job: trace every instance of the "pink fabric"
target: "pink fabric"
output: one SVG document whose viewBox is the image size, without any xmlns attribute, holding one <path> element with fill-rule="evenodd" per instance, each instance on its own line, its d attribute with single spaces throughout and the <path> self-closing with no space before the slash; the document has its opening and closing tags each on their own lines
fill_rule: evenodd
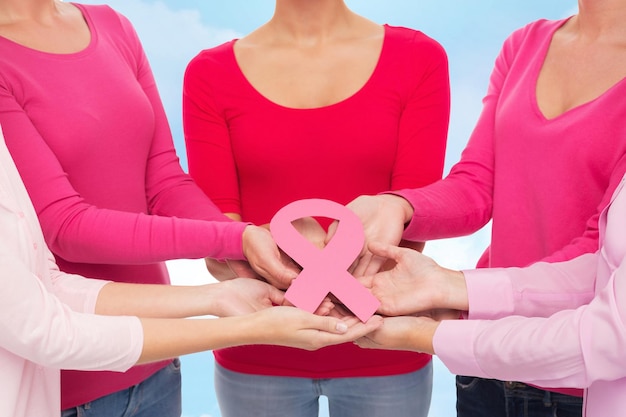
<svg viewBox="0 0 626 417">
<path fill-rule="evenodd" d="M 228 222 L 180 167 L 166 118 L 151 71 L 136 34 L 127 20 L 106 6 L 78 6 L 83 13 L 91 32 L 91 43 L 79 53 L 61 55 L 38 52 L 0 37 L 0 121 L 5 132 L 6 141 L 35 207 L 45 236 L 61 270 L 86 276 L 121 281 L 164 284 L 169 282 L 164 260 L 178 258 L 242 258 L 242 223 Z M 166 364 L 160 363 L 134 368 L 126 374 L 69 372 L 63 374 L 63 408 L 77 405 L 140 382 Z"/>
<path fill-rule="evenodd" d="M 600 217 L 600 250 L 593 254 L 587 254 L 566 262 L 556 263 L 538 263 L 526 269 L 505 269 L 466 271 L 470 308 L 470 320 L 450 321 L 442 322 L 435 335 L 434 346 L 437 354 L 452 372 L 489 378 L 523 381 L 544 386 L 585 387 L 585 417 L 620 417 L 626 408 L 626 369 L 626 325 L 626 236 L 623 231 L 626 226 L 626 192 L 623 179 L 611 205 Z M 489 283 L 499 283 L 498 297 L 488 290 Z M 558 304 L 554 306 L 549 300 L 556 300 Z M 533 315 L 529 319 L 518 315 Z M 499 320 L 472 320 L 476 318 Z"/>
<path fill-rule="evenodd" d="M 600 97 L 548 121 L 537 108 L 535 92 L 537 78 L 553 33 L 565 22 L 540 20 L 516 31 L 505 43 L 496 61 L 480 118 L 460 161 L 445 179 L 425 189 L 407 190 L 400 193 L 414 205 L 415 211 L 404 237 L 420 241 L 457 236 L 475 232 L 493 218 L 491 245 L 479 262 L 478 267 L 524 266 L 540 260 L 555 261 L 566 260 L 597 249 L 598 234 L 597 219 L 626 169 L 626 125 L 623 121 L 626 114 L 626 81 L 620 82 Z"/>
<path fill-rule="evenodd" d="M 0 236 L 0 267 L 2 271 L 2 290 L 0 294 L 0 366 L 2 377 L 0 384 L 0 415 L 15 417 L 58 417 L 60 412 L 60 367 L 66 368 L 126 370 L 136 362 L 142 350 L 143 333 L 139 319 L 128 317 L 104 317 L 86 313 L 93 313 L 98 292 L 107 281 L 91 280 L 59 272 L 52 255 L 47 248 L 34 210 L 0 133 Z"/>
<path fill-rule="evenodd" d="M 251 86 L 236 62 L 232 42 L 201 52 L 188 66 L 184 86 L 184 123 L 190 173 L 223 212 L 241 213 L 243 220 L 265 225 L 280 208 L 294 201 L 309 198 L 322 198 L 345 204 L 362 194 L 375 194 L 386 190 L 423 186 L 441 178 L 449 113 L 449 93 L 447 59 L 441 46 L 420 32 L 386 25 L 383 49 L 374 72 L 364 86 L 352 96 L 332 105 L 313 109 L 292 109 L 271 102 Z M 431 357 L 407 352 L 367 351 L 349 343 L 312 352 L 273 346 L 244 346 L 215 352 L 218 362 L 229 370 L 254 374 L 319 378 L 390 375 L 413 371 L 428 363 Z"/>
<path fill-rule="evenodd" d="M 497 267 L 524 266 L 541 260 L 550 262 L 566 260 L 598 249 L 598 217 L 626 169 L 626 100 L 626 81 L 621 81 L 599 97 L 552 119 L 546 119 L 538 109 L 535 93 L 537 79 L 553 34 L 565 21 L 539 20 L 513 33 L 506 41 L 496 61 L 480 118 L 461 159 L 444 180 L 424 189 L 406 190 L 399 193 L 410 201 L 415 209 L 414 215 L 405 232 L 404 238 L 419 241 L 458 236 L 475 232 L 492 219 L 491 244 L 478 262 L 478 267 Z M 575 391 L 559 391 L 571 394 Z"/>
</svg>

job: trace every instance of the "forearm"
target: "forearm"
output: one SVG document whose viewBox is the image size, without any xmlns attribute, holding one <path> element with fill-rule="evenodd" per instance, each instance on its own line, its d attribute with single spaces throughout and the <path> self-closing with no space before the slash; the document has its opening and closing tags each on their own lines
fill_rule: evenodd
<svg viewBox="0 0 626 417">
<path fill-rule="evenodd" d="M 100 292 L 97 300 L 95 313 L 105 315 L 128 315 L 155 318 L 180 318 L 207 315 L 220 315 L 220 286 L 212 284 L 197 286 L 176 286 L 116 283 L 112 282 L 104 286 Z"/>
<path fill-rule="evenodd" d="M 258 339 L 258 330 L 251 325 L 252 321 L 248 316 L 214 319 L 190 319 L 186 320 L 166 319 L 142 319 L 141 321 L 144 331 L 144 346 L 138 363 L 151 362 L 197 352 L 223 348 L 235 345 L 256 343 Z"/>
</svg>

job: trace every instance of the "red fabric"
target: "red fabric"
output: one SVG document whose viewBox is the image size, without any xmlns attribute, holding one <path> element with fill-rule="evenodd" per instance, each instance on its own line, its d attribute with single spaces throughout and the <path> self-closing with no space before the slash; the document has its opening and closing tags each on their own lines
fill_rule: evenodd
<svg viewBox="0 0 626 417">
<path fill-rule="evenodd" d="M 362 194 L 374 194 L 391 189 L 422 186 L 438 180 L 442 175 L 449 114 L 449 81 L 446 55 L 440 45 L 420 32 L 404 28 L 385 26 L 385 38 L 378 64 L 368 82 L 351 97 L 332 105 L 313 109 L 292 109 L 270 102 L 249 84 L 237 64 L 233 51 L 234 41 L 202 52 L 188 65 L 184 85 L 184 124 L 190 174 L 223 212 L 240 213 L 243 220 L 259 224 L 268 223 L 276 211 L 288 203 L 305 198 L 325 198 L 344 204 Z M 250 346 L 225 349 L 215 352 L 218 363 L 231 370 L 248 373 L 319 378 L 331 377 L 388 375 L 414 371 L 427 363 L 431 357 L 414 353 L 363 350 L 350 343 L 313 352 L 273 346 Z"/>
</svg>

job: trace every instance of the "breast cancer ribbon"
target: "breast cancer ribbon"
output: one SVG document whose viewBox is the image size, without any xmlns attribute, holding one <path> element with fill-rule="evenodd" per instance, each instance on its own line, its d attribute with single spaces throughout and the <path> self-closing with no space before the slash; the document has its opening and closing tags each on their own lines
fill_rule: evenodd
<svg viewBox="0 0 626 417">
<path fill-rule="evenodd" d="M 270 222 L 270 231 L 278 246 L 303 268 L 297 278 L 293 280 L 285 295 L 286 299 L 297 307 L 313 313 L 330 292 L 363 322 L 367 321 L 376 311 L 381 303 L 347 271 L 349 267 L 361 251 L 365 239 L 362 224 L 358 216 L 344 206 L 330 200 L 318 199 L 304 199 L 288 204 L 277 212 Z M 316 247 L 295 229 L 291 221 L 309 216 L 326 217 L 339 221 L 336 233 L 328 244 L 322 249 Z"/>
</svg>

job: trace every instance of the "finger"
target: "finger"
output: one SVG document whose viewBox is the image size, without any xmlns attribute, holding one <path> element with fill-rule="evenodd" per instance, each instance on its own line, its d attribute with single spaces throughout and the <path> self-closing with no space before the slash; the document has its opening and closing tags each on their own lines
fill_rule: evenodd
<svg viewBox="0 0 626 417">
<path fill-rule="evenodd" d="M 285 297 L 285 293 L 282 291 L 271 285 L 268 285 L 268 289 L 269 297 L 270 300 L 273 305 L 283 305 L 286 300 Z"/>
<path fill-rule="evenodd" d="M 364 323 L 360 322 L 349 327 L 345 334 L 346 337 L 352 340 L 360 338 L 374 331 L 380 327 L 383 323 L 383 317 L 376 315 L 371 317 L 368 321 Z"/>
<path fill-rule="evenodd" d="M 329 225 L 324 244 L 328 244 L 333 237 L 336 232 L 338 225 L 339 222 L 336 220 Z"/>
<path fill-rule="evenodd" d="M 397 263 L 399 263 L 403 253 L 406 249 L 396 246 L 384 243 L 378 242 L 369 242 L 368 248 L 373 254 L 385 260 L 387 259 L 391 259 Z"/>
<path fill-rule="evenodd" d="M 367 251 L 356 261 L 356 264 L 353 269 L 352 274 L 357 277 L 365 275 L 365 271 L 367 270 L 370 263 L 372 261 L 373 255 L 371 252 Z"/>
<path fill-rule="evenodd" d="M 339 303 L 335 303 L 333 309 L 329 312 L 329 316 L 335 317 L 341 319 L 342 319 L 348 316 L 353 316 L 353 315 L 344 305 Z"/>
<path fill-rule="evenodd" d="M 388 259 L 378 256 L 372 256 L 370 263 L 368 264 L 366 268 L 363 272 L 363 275 L 372 275 L 378 273 L 381 269 L 387 260 Z"/>
<path fill-rule="evenodd" d="M 373 274 L 369 274 L 369 275 L 360 276 L 356 277 L 357 281 L 362 285 L 367 288 L 370 289 L 372 288 L 374 279 L 374 275 Z"/>
<path fill-rule="evenodd" d="M 354 342 L 356 345 L 362 348 L 369 349 L 380 349 L 381 345 L 375 342 L 370 338 L 366 336 L 363 336 L 363 337 L 356 339 Z"/>
<path fill-rule="evenodd" d="M 258 267 L 258 272 L 272 284 L 279 289 L 287 289 L 290 285 L 292 280 L 298 276 L 298 272 L 294 269 L 288 268 L 280 262 L 270 260 L 269 265 Z"/>
<path fill-rule="evenodd" d="M 231 271 L 235 277 L 241 277 L 258 279 L 260 277 L 248 263 L 244 261 L 231 260 L 227 260 L 226 262 Z"/>
<path fill-rule="evenodd" d="M 333 309 L 334 309 L 335 305 L 329 298 L 326 298 L 320 305 L 314 313 L 314 314 L 322 316 L 328 316 Z"/>
</svg>

